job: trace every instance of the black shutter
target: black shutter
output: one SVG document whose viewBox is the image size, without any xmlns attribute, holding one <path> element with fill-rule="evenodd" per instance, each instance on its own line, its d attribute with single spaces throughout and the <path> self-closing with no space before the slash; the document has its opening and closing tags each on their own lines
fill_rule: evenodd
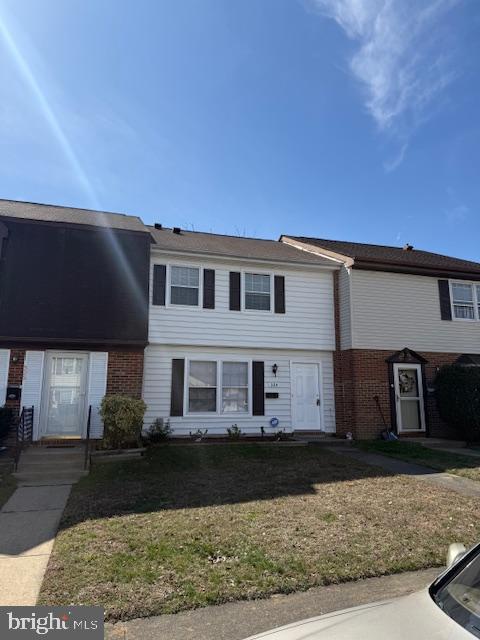
<svg viewBox="0 0 480 640">
<path fill-rule="evenodd" d="M 241 295 L 240 272 L 230 272 L 230 292 L 229 296 L 230 310 L 240 311 L 241 307 Z"/>
<path fill-rule="evenodd" d="M 153 268 L 153 282 L 152 305 L 165 305 L 166 281 L 166 265 L 161 265 L 155 264 Z"/>
<path fill-rule="evenodd" d="M 274 304 L 274 309 L 275 313 L 285 313 L 285 280 L 284 276 L 274 275 L 274 297 L 275 295 Z"/>
<path fill-rule="evenodd" d="M 260 361 L 252 361 L 252 369 L 253 387 L 252 391 L 253 401 L 253 407 L 252 414 L 256 416 L 264 416 L 265 412 L 264 401 L 264 362 Z"/>
<path fill-rule="evenodd" d="M 203 274 L 203 308 L 211 309 L 215 309 L 215 271 L 212 269 L 204 269 Z"/>
<path fill-rule="evenodd" d="M 185 363 L 184 359 L 173 359 L 172 362 L 171 396 L 171 403 L 170 416 L 183 416 L 184 379 L 184 375 Z"/>
<path fill-rule="evenodd" d="M 438 280 L 439 296 L 440 304 L 441 320 L 452 320 L 451 307 L 449 280 Z"/>
</svg>

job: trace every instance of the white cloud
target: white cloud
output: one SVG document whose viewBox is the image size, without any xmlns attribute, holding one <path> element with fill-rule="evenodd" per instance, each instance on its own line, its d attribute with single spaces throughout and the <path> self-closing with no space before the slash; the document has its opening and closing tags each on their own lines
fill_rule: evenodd
<svg viewBox="0 0 480 640">
<path fill-rule="evenodd" d="M 448 56 L 444 52 L 447 48 L 445 41 L 446 33 L 440 19 L 461 0 L 312 0 L 314 6 L 324 15 L 334 20 L 357 45 L 349 62 L 352 73 L 365 89 L 365 105 L 381 131 L 389 133 L 401 139 L 400 162 L 390 162 L 387 166 L 400 164 L 406 149 L 406 144 L 411 131 L 428 116 L 428 109 L 434 97 L 448 85 L 454 76 Z"/>
</svg>

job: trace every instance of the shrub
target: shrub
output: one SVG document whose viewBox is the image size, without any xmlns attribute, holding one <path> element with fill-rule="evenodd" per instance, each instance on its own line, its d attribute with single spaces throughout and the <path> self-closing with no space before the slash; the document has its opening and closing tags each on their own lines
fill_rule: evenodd
<svg viewBox="0 0 480 640">
<path fill-rule="evenodd" d="M 150 426 L 145 436 L 146 440 L 151 444 L 155 444 L 167 440 L 171 436 L 172 430 L 168 418 L 166 421 L 162 418 L 157 418 Z"/>
<path fill-rule="evenodd" d="M 227 428 L 228 439 L 233 440 L 239 440 L 242 436 L 242 432 L 240 428 L 239 428 L 237 424 L 232 424 L 231 428 Z"/>
<path fill-rule="evenodd" d="M 8 433 L 13 420 L 13 412 L 11 408 L 4 406 L 0 407 L 0 439 L 6 436 Z"/>
<path fill-rule="evenodd" d="M 435 379 L 435 397 L 440 416 L 447 424 L 461 433 L 463 437 L 469 441 L 480 441 L 480 367 L 468 367 L 456 365 L 448 365 L 441 368 Z"/>
<path fill-rule="evenodd" d="M 142 400 L 120 395 L 110 395 L 103 398 L 101 405 L 100 414 L 104 423 L 104 443 L 109 448 L 123 448 L 134 445 L 138 445 L 140 437 L 146 405 Z"/>
</svg>

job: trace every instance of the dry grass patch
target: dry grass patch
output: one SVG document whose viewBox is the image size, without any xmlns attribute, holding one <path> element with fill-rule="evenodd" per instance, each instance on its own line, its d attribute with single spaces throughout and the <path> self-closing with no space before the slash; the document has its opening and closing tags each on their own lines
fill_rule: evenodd
<svg viewBox="0 0 480 640">
<path fill-rule="evenodd" d="M 335 455 L 316 447 L 290 448 L 257 445 L 228 446 L 164 447 L 152 451 L 146 461 L 100 466 L 73 489 L 41 592 L 41 604 L 102 604 L 109 619 L 123 619 L 172 612 L 205 605 L 306 589 L 310 586 L 441 565 L 449 542 L 460 540 L 472 544 L 480 533 L 478 501 L 401 476 L 393 476 L 345 457 Z"/>
</svg>

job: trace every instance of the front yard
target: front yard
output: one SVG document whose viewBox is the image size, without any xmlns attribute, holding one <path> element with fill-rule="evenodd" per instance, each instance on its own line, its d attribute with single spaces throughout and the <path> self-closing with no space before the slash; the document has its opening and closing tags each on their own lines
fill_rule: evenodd
<svg viewBox="0 0 480 640">
<path fill-rule="evenodd" d="M 420 444 L 408 442 L 392 441 L 360 441 L 356 445 L 363 450 L 373 453 L 377 453 L 410 462 L 430 467 L 439 471 L 461 476 L 474 480 L 480 480 L 480 457 L 476 457 L 464 455 L 428 448 Z"/>
<path fill-rule="evenodd" d="M 249 445 L 167 446 L 152 450 L 145 461 L 99 465 L 72 490 L 41 592 L 40 604 L 104 605 L 109 620 L 175 612 L 204 605 L 307 589 L 311 586 L 442 565 L 448 544 L 456 540 L 471 544 L 480 537 L 480 515 L 478 501 L 401 476 L 396 477 L 317 447 Z"/>
<path fill-rule="evenodd" d="M 16 482 L 13 476 L 9 473 L 0 470 L 0 508 L 6 503 L 16 488 Z"/>
</svg>

